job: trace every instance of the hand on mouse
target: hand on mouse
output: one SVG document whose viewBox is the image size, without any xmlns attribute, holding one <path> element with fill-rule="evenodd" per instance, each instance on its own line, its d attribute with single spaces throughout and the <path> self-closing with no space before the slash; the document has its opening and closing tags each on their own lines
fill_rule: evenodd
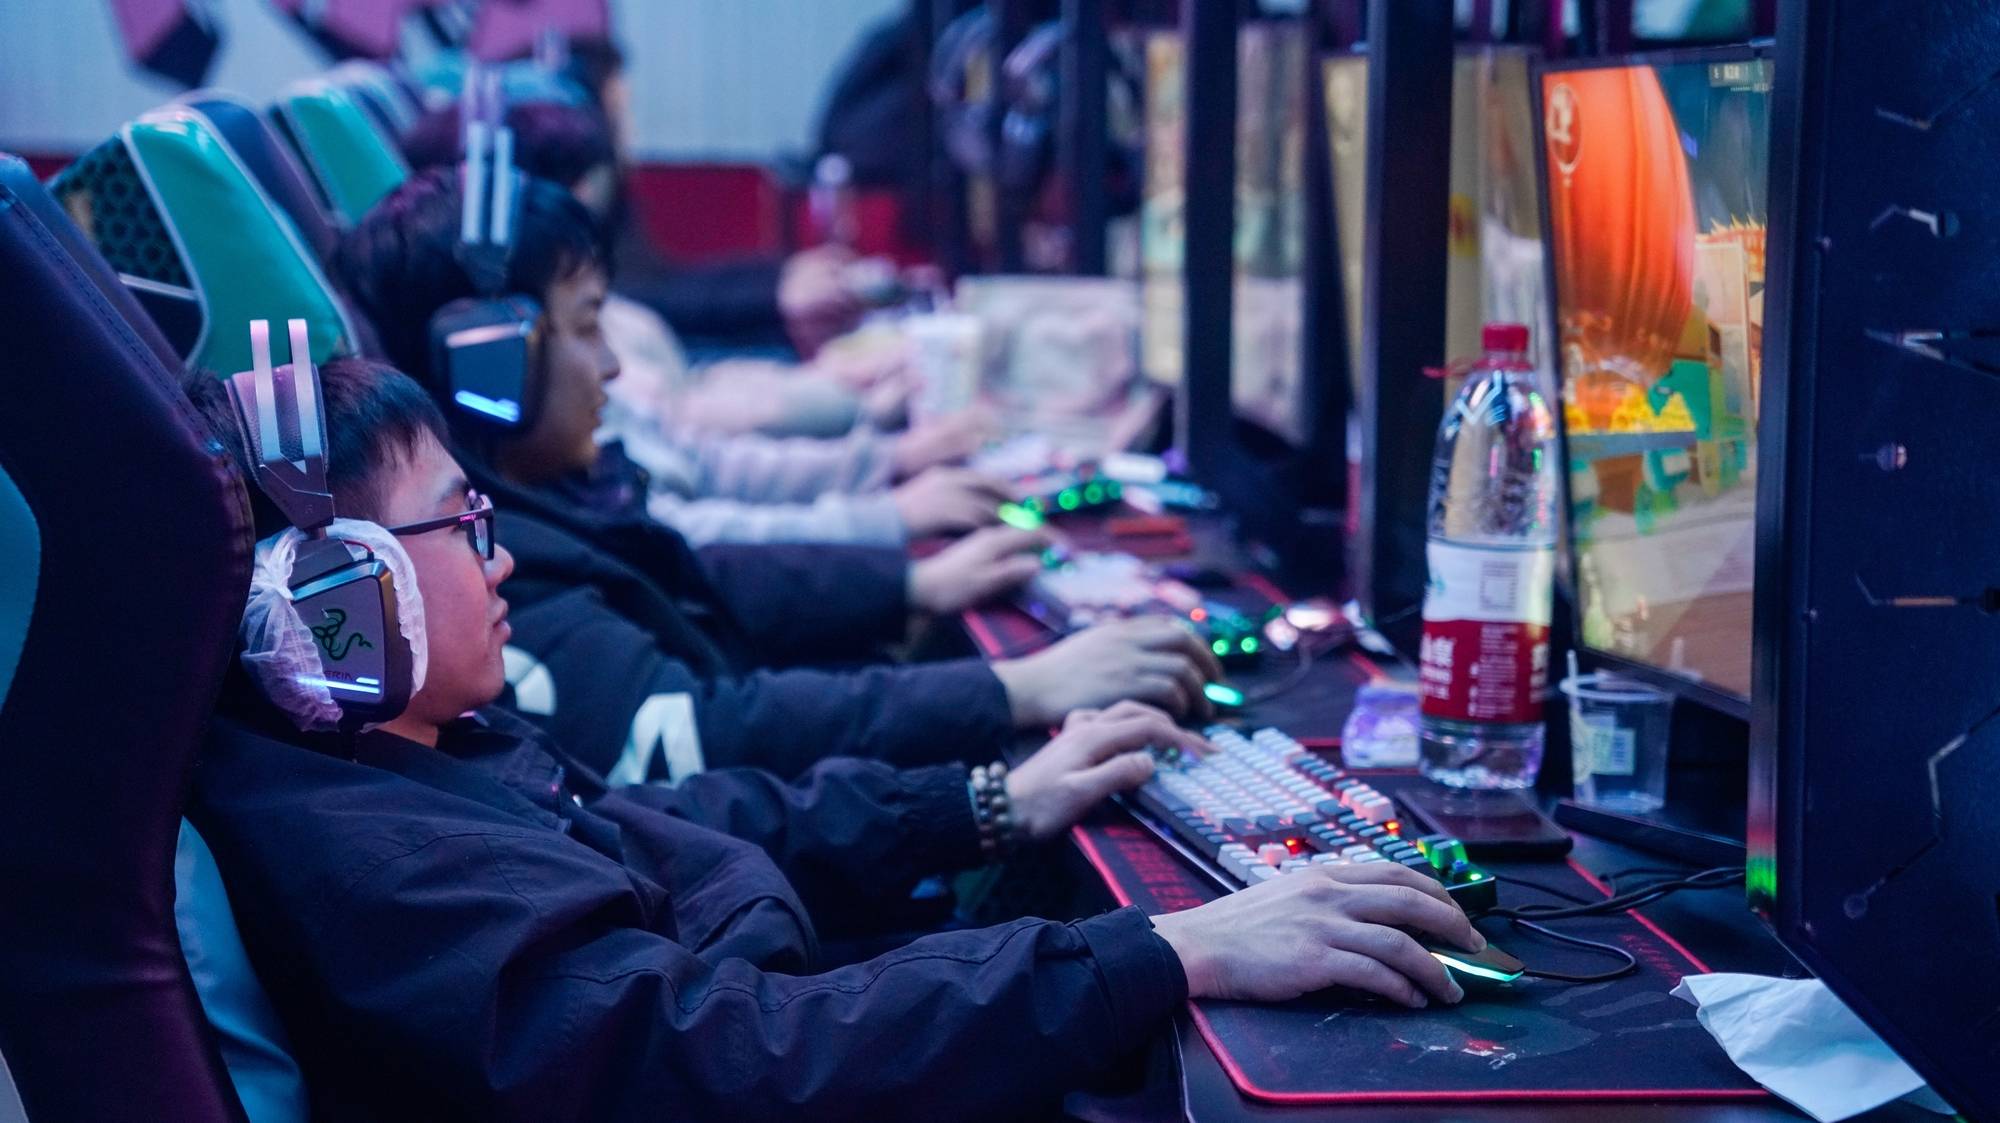
<svg viewBox="0 0 2000 1123">
<path fill-rule="evenodd" d="M 1416 930 L 1473 952 L 1485 948 L 1485 941 L 1437 881 L 1393 863 L 1315 866 L 1273 878 L 1196 908 L 1151 918 L 1155 931 L 1173 947 L 1186 973 L 1191 996 L 1279 1002 L 1335 985 L 1372 993 L 1413 1008 L 1460 1001 L 1465 994 L 1445 968 L 1402 929 Z"/>
<path fill-rule="evenodd" d="M 1077 711 L 1065 723 L 1062 732 L 1006 776 L 1006 788 L 1017 821 L 1030 839 L 1046 840 L 1071 827 L 1107 796 L 1139 786 L 1154 774 L 1152 748 L 1202 752 L 1212 749 L 1202 737 L 1177 727 L 1169 716 L 1156 708 L 1133 702 L 1123 702 L 1104 710 Z"/>
</svg>

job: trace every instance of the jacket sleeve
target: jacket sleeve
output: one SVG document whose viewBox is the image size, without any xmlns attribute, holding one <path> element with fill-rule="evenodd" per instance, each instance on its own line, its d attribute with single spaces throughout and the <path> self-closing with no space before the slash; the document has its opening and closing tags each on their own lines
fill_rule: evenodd
<svg viewBox="0 0 2000 1123">
<path fill-rule="evenodd" d="M 673 416 L 698 429 L 716 433 L 762 432 L 774 436 L 838 437 L 852 431 L 860 418 L 860 401 L 857 395 L 831 378 L 813 377 L 758 360 L 724 360 L 696 369 L 694 383 L 676 403 Z"/>
<path fill-rule="evenodd" d="M 853 657 L 904 637 L 909 615 L 908 588 L 909 563 L 901 549 L 823 544 L 716 544 L 697 552 L 718 593 L 743 627 L 765 665 L 784 665 Z"/>
<path fill-rule="evenodd" d="M 899 547 L 906 541 L 901 517 L 888 495 L 826 494 L 811 502 L 751 502 L 722 498 L 689 499 L 666 491 L 655 491 L 647 501 L 648 513 L 677 530 L 695 547 L 723 543 L 829 543 Z"/>
<path fill-rule="evenodd" d="M 673 787 L 642 785 L 621 789 L 591 804 L 592 811 L 618 821 L 633 814 L 665 813 L 759 846 L 771 857 L 823 927 L 827 918 L 867 911 L 869 901 L 904 896 L 925 877 L 973 868 L 983 863 L 963 766 L 954 764 L 900 770 L 875 761 L 836 759 L 821 762 L 789 784 L 767 770 L 730 768 L 692 776 Z M 627 835 L 628 841 L 645 835 L 637 830 Z"/>
<path fill-rule="evenodd" d="M 674 426 L 670 433 L 693 456 L 698 466 L 697 492 L 705 496 L 771 503 L 807 502 L 827 494 L 848 494 L 880 490 L 890 484 L 894 465 L 889 443 L 867 432 L 855 433 L 841 439 L 777 438 L 753 434 L 722 437 L 699 433 L 684 426 Z"/>
<path fill-rule="evenodd" d="M 321 936 L 295 952 L 326 985 L 329 1031 L 374 1050 L 387 1071 L 422 1071 L 424 1092 L 459 1115 L 503 1120 L 982 1119 L 1027 1116 L 1113 1064 L 1158 1029 L 1185 994 L 1185 980 L 1171 950 L 1134 908 L 1064 925 L 1040 920 L 925 937 L 875 959 L 818 975 L 770 973 L 741 958 L 709 962 L 669 938 L 620 920 L 629 890 L 581 868 L 563 877 L 568 855 L 511 835 L 457 834 L 376 867 L 344 894 Z"/>
<path fill-rule="evenodd" d="M 828 756 L 869 757 L 904 766 L 995 758 L 1013 735 L 1011 712 L 1003 686 L 983 662 L 974 659 L 847 671 L 800 669 L 757 672 L 738 677 L 704 678 L 658 647 L 653 635 L 607 608 L 593 590 L 578 590 L 515 612 L 515 644 L 508 668 L 515 708 L 552 733 L 559 744 L 615 783 L 682 779 L 709 768 L 751 765 L 795 777 Z"/>
</svg>

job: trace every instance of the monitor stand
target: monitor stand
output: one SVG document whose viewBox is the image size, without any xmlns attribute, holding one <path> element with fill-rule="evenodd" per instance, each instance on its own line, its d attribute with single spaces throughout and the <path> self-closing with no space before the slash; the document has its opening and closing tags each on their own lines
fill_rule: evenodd
<svg viewBox="0 0 2000 1123">
<path fill-rule="evenodd" d="M 1702 868 L 1741 867 L 1746 863 L 1744 777 L 1726 767 L 1675 767 L 1670 771 L 1667 806 L 1656 812 L 1644 814 L 1610 810 L 1564 798 L 1556 802 L 1552 818 L 1563 827 Z"/>
</svg>

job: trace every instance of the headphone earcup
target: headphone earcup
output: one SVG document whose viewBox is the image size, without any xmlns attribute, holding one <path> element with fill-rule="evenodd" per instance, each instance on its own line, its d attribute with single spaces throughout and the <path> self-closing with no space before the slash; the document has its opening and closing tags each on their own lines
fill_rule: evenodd
<svg viewBox="0 0 2000 1123">
<path fill-rule="evenodd" d="M 466 298 L 449 303 L 433 316 L 430 327 L 432 373 L 448 409 L 485 427 L 508 433 L 524 432 L 532 426 L 539 399 L 541 308 L 539 302 L 525 295 L 517 294 L 496 298 Z"/>
<path fill-rule="evenodd" d="M 413 656 L 402 629 L 395 576 L 385 560 L 370 552 L 357 559 L 346 544 L 335 537 L 306 542 L 295 562 L 290 583 L 291 606 L 311 636 L 320 661 L 322 683 L 342 710 L 342 728 L 390 720 L 404 712 L 412 692 Z"/>
</svg>

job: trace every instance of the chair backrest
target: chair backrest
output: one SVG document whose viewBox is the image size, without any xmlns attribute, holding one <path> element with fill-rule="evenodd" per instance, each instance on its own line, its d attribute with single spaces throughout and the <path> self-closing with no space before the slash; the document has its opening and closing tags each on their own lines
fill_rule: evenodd
<svg viewBox="0 0 2000 1123">
<path fill-rule="evenodd" d="M 359 221 L 372 206 L 407 179 L 410 172 L 397 146 L 350 91 L 323 78 L 296 82 L 281 93 L 272 107 L 273 122 L 298 154 L 316 185 L 329 214 L 343 229 Z"/>
<path fill-rule="evenodd" d="M 71 217 L 145 305 L 190 364 L 223 373 L 247 369 L 252 363 L 244 325 L 253 320 L 308 319 L 315 362 L 357 350 L 355 330 L 310 246 L 204 114 L 187 105 L 170 104 L 143 115 L 70 165 L 49 186 Z M 161 302 L 171 303 L 170 317 L 162 321 Z"/>
<path fill-rule="evenodd" d="M 229 146 L 275 204 L 288 216 L 309 248 L 322 263 L 329 260 L 339 234 L 320 201 L 316 190 L 293 150 L 274 131 L 258 108 L 236 95 L 218 90 L 199 90 L 183 96 L 178 101 L 200 115 Z"/>
<path fill-rule="evenodd" d="M 384 134 L 392 139 L 398 138 L 416 122 L 422 111 L 411 89 L 388 66 L 372 60 L 354 59 L 340 63 L 325 75 L 329 81 L 349 91 L 367 111 Z"/>
<path fill-rule="evenodd" d="M 225 451 L 206 434 L 170 370 L 64 247 L 43 203 L 12 178 L 0 176 L 0 275 L 8 279 L 8 313 L 0 322 L 9 398 L 0 409 L 0 776 L 0 898 L 13 922 L 0 923 L 0 1046 L 30 1119 L 241 1120 L 175 936 L 173 867 L 182 806 L 196 747 L 232 652 L 250 574 L 251 522 L 247 497 Z"/>
<path fill-rule="evenodd" d="M 179 370 L 183 358 L 131 292 L 39 183 L 28 163 L 14 156 L 0 152 L 0 183 L 5 185 L 19 204 L 31 209 L 59 247 L 68 253 L 99 293 L 125 318 L 141 341 L 152 350 L 168 370 Z"/>
</svg>

